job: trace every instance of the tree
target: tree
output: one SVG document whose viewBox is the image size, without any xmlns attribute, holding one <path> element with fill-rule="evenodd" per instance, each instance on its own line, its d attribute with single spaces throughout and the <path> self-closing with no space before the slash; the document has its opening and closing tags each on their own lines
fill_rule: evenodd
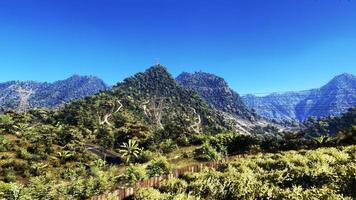
<svg viewBox="0 0 356 200">
<path fill-rule="evenodd" d="M 316 144 L 319 147 L 327 145 L 333 142 L 332 138 L 328 136 L 324 135 L 322 135 L 316 138 L 313 138 L 313 140 Z"/>
<path fill-rule="evenodd" d="M 57 152 L 58 156 L 60 159 L 61 163 L 64 163 L 68 160 L 73 157 L 73 155 L 70 151 L 64 150 L 65 151 Z"/>
<path fill-rule="evenodd" d="M 37 176 L 41 175 L 44 171 L 44 169 L 48 167 L 48 164 L 42 163 L 36 163 L 32 164 L 31 168 L 33 172 L 34 175 Z"/>
<path fill-rule="evenodd" d="M 139 155 L 141 151 L 141 150 L 138 145 L 137 141 L 135 140 L 130 139 L 128 142 L 129 143 L 124 143 L 124 144 L 119 147 L 121 147 L 119 151 L 122 156 L 126 158 L 126 163 L 127 163 L 131 162 L 133 158 L 137 158 Z"/>
<path fill-rule="evenodd" d="M 0 130 L 2 130 L 6 132 L 10 132 L 12 130 L 14 123 L 13 119 L 10 115 L 6 114 L 5 115 L 1 115 L 0 118 Z"/>
</svg>

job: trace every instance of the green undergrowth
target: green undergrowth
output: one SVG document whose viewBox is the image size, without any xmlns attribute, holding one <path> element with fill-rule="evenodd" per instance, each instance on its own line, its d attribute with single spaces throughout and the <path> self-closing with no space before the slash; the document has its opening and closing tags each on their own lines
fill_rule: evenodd
<svg viewBox="0 0 356 200">
<path fill-rule="evenodd" d="M 208 169 L 200 173 L 188 173 L 182 176 L 178 179 L 173 179 L 166 181 L 158 188 L 141 189 L 134 197 L 135 200 L 180 199 L 217 199 L 221 200 L 240 199 L 328 199 L 356 199 L 356 146 L 323 148 L 314 150 L 308 150 L 290 151 L 271 154 L 272 153 L 262 153 L 244 158 L 240 158 L 221 166 L 218 170 Z"/>
</svg>

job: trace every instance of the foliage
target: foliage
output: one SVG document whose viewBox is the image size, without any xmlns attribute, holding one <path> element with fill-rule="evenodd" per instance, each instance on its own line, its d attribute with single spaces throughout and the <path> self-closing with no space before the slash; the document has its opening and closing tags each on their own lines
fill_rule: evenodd
<svg viewBox="0 0 356 200">
<path fill-rule="evenodd" d="M 120 151 L 119 151 L 124 158 L 126 158 L 126 163 L 129 163 L 134 159 L 138 157 L 141 151 L 141 150 L 138 145 L 137 141 L 133 140 L 129 140 L 128 143 L 123 143 L 125 144 L 121 145 Z"/>
<path fill-rule="evenodd" d="M 134 200 L 167 200 L 169 195 L 167 194 L 163 194 L 158 191 L 158 190 L 151 188 L 146 188 L 144 189 L 140 189 L 135 195 Z"/>
<path fill-rule="evenodd" d="M 63 108 L 50 110 L 42 109 L 34 109 L 24 113 L 7 112 L 0 116 L 0 198 L 31 199 L 85 199 L 122 185 L 119 180 L 124 171 L 125 183 L 133 184 L 145 178 L 169 174 L 171 170 L 170 162 L 190 164 L 190 152 L 196 148 L 195 157 L 202 160 L 217 160 L 228 154 L 247 153 L 258 151 L 275 151 L 304 148 L 315 148 L 323 146 L 354 144 L 356 126 L 344 124 L 352 122 L 351 115 L 340 119 L 345 126 L 337 130 L 338 138 L 329 143 L 324 141 L 317 145 L 302 134 L 295 136 L 293 134 L 271 139 L 272 142 L 252 136 L 242 135 L 227 131 L 230 127 L 224 123 L 224 117 L 206 104 L 197 94 L 178 85 L 162 66 L 157 66 L 128 79 L 108 90 L 89 97 L 66 104 Z M 303 188 L 303 196 L 313 192 L 334 197 L 340 194 L 354 197 L 352 184 L 355 178 L 349 174 L 354 173 L 353 160 L 355 151 L 351 148 L 346 148 L 342 154 L 336 149 L 327 153 L 317 153 L 313 156 L 301 151 L 298 155 L 278 153 L 275 158 L 269 154 L 265 163 L 262 158 L 257 156 L 253 161 L 244 161 L 249 164 L 234 162 L 218 171 L 203 172 L 191 177 L 185 176 L 184 181 L 175 179 L 164 183 L 160 189 L 163 193 L 156 198 L 175 199 L 207 199 L 219 196 L 233 199 L 239 197 L 233 192 L 239 190 L 246 195 L 256 196 L 263 190 L 278 195 L 282 198 L 286 198 Z M 150 116 L 143 113 L 142 103 L 155 97 L 163 97 L 165 106 L 162 110 L 162 127 L 157 125 Z M 117 157 L 118 152 L 124 157 L 127 163 L 142 163 L 142 165 L 117 165 L 109 159 L 101 160 L 112 155 Z M 200 133 L 193 133 L 189 128 L 197 117 L 191 113 L 193 107 L 201 118 Z M 160 153 L 172 152 L 172 158 L 160 157 Z M 330 191 L 324 192 L 326 184 L 336 184 Z M 318 165 L 318 170 L 311 171 L 311 163 Z M 118 100 L 122 103 L 123 109 L 118 109 Z M 177 150 L 178 145 L 188 147 Z M 222 193 L 225 189 L 232 192 L 226 194 Z M 307 159 L 298 158 L 307 155 Z M 286 162 L 294 156 L 294 160 Z M 189 148 L 189 154 L 184 151 Z M 158 190 L 152 192 L 158 195 Z M 266 197 L 258 196 L 261 200 Z M 109 123 L 105 123 L 104 117 Z"/>
<path fill-rule="evenodd" d="M 209 143 L 205 142 L 199 149 L 196 149 L 194 153 L 195 159 L 205 161 L 217 160 L 222 157 L 221 156 L 214 147 L 212 147 Z"/>
<path fill-rule="evenodd" d="M 165 157 L 161 157 L 153 160 L 148 164 L 146 168 L 147 174 L 150 177 L 154 177 L 162 175 L 166 175 L 170 173 L 170 167 L 168 162 L 166 158 Z"/>
<path fill-rule="evenodd" d="M 153 151 L 146 150 L 142 150 L 138 156 L 134 161 L 138 163 L 146 163 L 152 160 L 159 155 L 156 154 L 158 153 L 151 152 Z"/>
<path fill-rule="evenodd" d="M 161 193 L 158 193 L 156 190 L 152 191 L 156 196 L 171 194 L 171 199 L 189 195 L 194 199 L 218 199 L 222 200 L 239 199 L 346 199 L 356 199 L 355 184 L 356 163 L 354 158 L 356 157 L 356 146 L 348 146 L 340 148 L 320 148 L 316 150 L 303 150 L 269 154 L 261 154 L 238 159 L 217 170 L 210 169 L 190 176 L 183 176 L 184 180 L 175 179 L 165 182 L 158 188 Z"/>
<path fill-rule="evenodd" d="M 127 169 L 124 175 L 126 182 L 130 184 L 131 185 L 135 184 L 137 182 L 142 180 L 146 178 L 146 169 L 141 165 L 130 165 Z"/>
<path fill-rule="evenodd" d="M 177 145 L 172 139 L 167 139 L 160 143 L 159 148 L 161 149 L 162 153 L 167 154 L 172 152 L 179 147 Z"/>
<path fill-rule="evenodd" d="M 161 183 L 159 187 L 159 190 L 164 193 L 168 193 L 175 194 L 185 193 L 186 190 L 188 185 L 186 181 L 179 179 L 173 178 L 168 180 L 167 180 Z"/>
<path fill-rule="evenodd" d="M 351 132 L 352 130 L 352 126 L 356 126 L 356 107 L 352 108 L 351 108 L 345 113 L 340 116 L 334 117 L 336 116 L 332 116 L 319 119 L 314 118 L 310 118 L 303 123 L 306 128 L 304 132 L 311 136 L 315 137 L 322 135 L 329 135 L 333 136 L 337 135 L 340 131 L 344 131 Z"/>
</svg>

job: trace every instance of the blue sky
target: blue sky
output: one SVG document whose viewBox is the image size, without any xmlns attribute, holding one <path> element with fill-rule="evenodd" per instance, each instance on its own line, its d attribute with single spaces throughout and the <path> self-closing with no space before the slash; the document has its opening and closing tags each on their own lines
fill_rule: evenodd
<svg viewBox="0 0 356 200">
<path fill-rule="evenodd" d="M 21 0 L 0 0 L 0 81 L 15 80 L 25 80 L 52 81 L 66 78 L 72 74 L 96 75 L 108 83 L 113 84 L 154 64 L 157 57 L 175 76 L 184 71 L 192 72 L 200 70 L 217 74 L 224 77 L 232 87 L 240 93 L 260 93 L 276 91 L 302 90 L 321 86 L 335 75 L 345 72 L 356 74 L 356 0 L 350 0 L 186 0 Z"/>
</svg>

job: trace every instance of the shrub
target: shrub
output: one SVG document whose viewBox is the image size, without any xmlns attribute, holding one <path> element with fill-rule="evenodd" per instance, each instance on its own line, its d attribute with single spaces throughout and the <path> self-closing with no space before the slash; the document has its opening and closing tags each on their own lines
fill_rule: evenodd
<svg viewBox="0 0 356 200">
<path fill-rule="evenodd" d="M 147 174 L 150 177 L 154 177 L 162 175 L 166 175 L 170 173 L 170 169 L 169 164 L 166 158 L 165 157 L 161 157 L 161 158 L 154 159 L 146 168 Z"/>
<path fill-rule="evenodd" d="M 200 145 L 207 141 L 208 141 L 208 137 L 206 135 L 202 134 L 195 134 L 193 135 L 192 135 L 190 139 L 190 143 L 194 145 Z"/>
<path fill-rule="evenodd" d="M 14 172 L 13 168 L 8 168 L 10 169 L 6 169 L 5 172 L 4 181 L 8 183 L 13 182 L 16 180 L 15 170 Z"/>
<path fill-rule="evenodd" d="M 168 194 L 161 194 L 158 190 L 151 188 L 145 188 L 137 191 L 134 196 L 134 200 L 166 200 L 170 197 L 169 196 Z"/>
<path fill-rule="evenodd" d="M 187 136 L 186 135 L 182 135 L 178 137 L 177 140 L 177 144 L 180 146 L 189 146 L 190 142 Z"/>
<path fill-rule="evenodd" d="M 194 173 L 188 172 L 186 173 L 185 173 L 181 175 L 180 176 L 179 178 L 186 181 L 187 183 L 188 181 L 188 183 L 193 181 L 197 179 L 197 173 Z"/>
<path fill-rule="evenodd" d="M 2 198 L 8 200 L 15 200 L 30 199 L 30 197 L 25 193 L 23 185 L 15 183 L 12 183 L 8 184 L 0 182 L 0 198 Z"/>
<path fill-rule="evenodd" d="M 219 171 L 208 169 L 198 173 L 188 173 L 181 176 L 183 180 L 177 179 L 173 179 L 162 184 L 159 188 L 162 194 L 171 193 L 170 199 L 212 199 L 228 200 L 233 199 L 335 199 L 345 199 L 350 200 L 356 198 L 355 186 L 356 180 L 355 176 L 356 170 L 354 156 L 356 149 L 353 145 L 352 147 L 343 147 L 341 150 L 336 148 L 322 148 L 315 150 L 292 151 L 279 153 L 267 154 L 259 154 L 239 159 L 219 168 Z"/>
<path fill-rule="evenodd" d="M 22 148 L 18 148 L 17 150 L 17 154 L 19 158 L 27 160 L 29 160 L 33 157 L 32 156 L 26 149 Z"/>
<path fill-rule="evenodd" d="M 154 159 L 157 155 L 151 151 L 147 150 L 143 150 L 145 151 L 141 151 L 141 152 L 135 160 L 135 162 L 140 163 L 146 163 Z"/>
<path fill-rule="evenodd" d="M 127 169 L 124 176 L 127 182 L 132 185 L 139 181 L 140 181 L 146 178 L 146 173 L 145 168 L 141 165 L 133 165 L 131 164 Z"/>
<path fill-rule="evenodd" d="M 221 155 L 218 153 L 216 149 L 212 147 L 209 143 L 205 142 L 202 147 L 199 148 L 194 151 L 194 153 L 195 159 L 205 161 L 217 160 L 220 159 Z"/>
<path fill-rule="evenodd" d="M 183 180 L 174 178 L 172 179 L 167 180 L 163 182 L 162 182 L 159 188 L 160 191 L 164 193 L 169 193 L 174 194 L 185 193 L 187 186 L 187 182 Z"/>
<path fill-rule="evenodd" d="M 172 152 L 176 149 L 177 149 L 178 146 L 177 145 L 172 139 L 167 139 L 169 140 L 166 140 L 161 143 L 160 143 L 159 147 L 163 153 L 167 154 Z"/>
</svg>

